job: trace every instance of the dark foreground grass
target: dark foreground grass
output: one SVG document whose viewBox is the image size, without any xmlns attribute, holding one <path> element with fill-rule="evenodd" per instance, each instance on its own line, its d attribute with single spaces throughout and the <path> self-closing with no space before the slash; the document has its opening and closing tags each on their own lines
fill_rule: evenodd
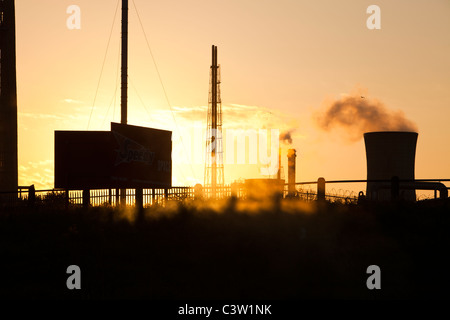
<svg viewBox="0 0 450 320">
<path fill-rule="evenodd" d="M 450 253 L 450 211 L 448 203 L 358 205 L 281 203 L 281 207 L 229 202 L 218 207 L 189 203 L 149 208 L 140 217 L 112 208 L 70 209 L 66 211 L 52 208 L 0 210 L 0 270 L 2 277 L 0 292 L 1 298 L 101 298 L 210 299 L 283 299 L 328 298 L 382 299 L 401 298 L 448 298 L 449 279 L 447 257 Z M 78 265 L 81 269 L 81 290 L 68 290 L 66 286 L 66 270 L 69 265 Z M 367 290 L 366 283 L 368 276 L 366 270 L 369 265 L 378 265 L 381 269 L 381 290 Z"/>
</svg>

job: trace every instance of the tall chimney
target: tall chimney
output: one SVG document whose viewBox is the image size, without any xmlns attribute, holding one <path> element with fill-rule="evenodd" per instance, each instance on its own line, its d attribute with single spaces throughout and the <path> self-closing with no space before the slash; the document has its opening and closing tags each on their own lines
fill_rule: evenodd
<svg viewBox="0 0 450 320">
<path fill-rule="evenodd" d="M 17 192 L 18 182 L 18 164 L 17 119 L 17 101 L 16 78 L 16 56 L 15 33 L 15 11 L 14 0 L 0 0 L 0 191 L 12 191 Z"/>
<path fill-rule="evenodd" d="M 291 196 L 295 195 L 295 186 L 296 166 L 296 150 L 294 149 L 289 149 L 287 154 L 288 160 L 288 192 L 289 196 Z"/>
<path fill-rule="evenodd" d="M 281 178 L 281 147 L 279 148 L 278 161 L 278 166 L 277 179 L 280 180 Z"/>
</svg>

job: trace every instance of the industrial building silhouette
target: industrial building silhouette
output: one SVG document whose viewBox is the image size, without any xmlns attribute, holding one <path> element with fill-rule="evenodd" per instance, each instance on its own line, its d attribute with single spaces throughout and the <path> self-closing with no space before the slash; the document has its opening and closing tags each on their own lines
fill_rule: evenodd
<svg viewBox="0 0 450 320">
<path fill-rule="evenodd" d="M 325 185 L 333 183 L 367 183 L 366 196 L 367 200 L 381 201 L 398 200 L 416 201 L 416 190 L 434 190 L 436 199 L 438 190 L 440 198 L 448 198 L 448 189 L 442 182 L 450 179 L 415 179 L 415 154 L 418 133 L 414 132 L 382 131 L 384 132 L 368 132 L 364 134 L 367 164 L 367 180 L 343 180 L 327 181 L 322 177 L 316 181 L 296 182 L 295 166 L 296 156 L 295 149 L 288 149 L 288 183 L 281 179 L 281 152 L 279 156 L 279 169 L 276 179 L 246 179 L 244 196 L 254 195 L 260 197 L 266 194 L 259 189 L 272 190 L 292 198 L 300 198 L 302 191 L 296 188 L 305 185 L 317 185 L 317 199 L 325 200 Z M 18 136 L 15 35 L 15 11 L 14 0 L 0 0 L 0 192 L 3 198 L 15 198 L 13 203 L 22 198 L 22 189 L 28 189 L 28 200 L 35 199 L 34 186 L 18 187 Z M 223 195 L 236 194 L 224 185 L 223 163 L 221 134 L 217 134 L 217 148 L 209 151 L 208 161 L 205 165 L 205 194 L 213 195 L 213 199 L 223 189 Z M 207 125 L 207 129 L 221 131 L 222 121 L 220 90 L 220 66 L 217 62 L 217 47 L 213 45 Z M 121 125 L 127 126 L 127 113 L 128 19 L 128 0 L 122 0 L 122 45 L 121 104 Z M 94 184 L 96 188 L 108 188 L 108 196 L 111 200 L 111 190 L 116 189 L 115 195 L 120 197 L 120 202 L 125 204 L 127 200 L 127 188 L 136 188 L 135 195 L 136 203 L 143 205 L 143 188 L 153 189 L 151 193 L 153 200 L 158 195 L 154 188 L 163 188 L 165 200 L 169 198 L 171 183 L 155 183 L 154 178 L 152 184 L 142 185 L 131 184 L 103 185 Z M 67 167 L 67 163 L 60 164 L 55 150 L 55 188 L 51 192 L 64 192 L 68 204 L 70 191 L 83 190 L 83 204 L 89 205 L 92 185 L 88 183 L 76 186 L 61 184 L 57 174 L 60 167 Z M 190 187 L 176 187 L 173 193 L 174 198 L 181 199 L 191 198 L 202 189 Z M 168 159 L 157 159 L 157 168 L 171 168 L 171 163 Z M 130 180 L 129 174 L 113 175 L 108 173 L 109 178 Z M 338 196 L 334 199 L 356 200 L 356 197 Z M 207 146 L 213 143 L 213 135 L 207 137 Z M 71 161 L 77 161 L 78 166 L 84 162 L 72 157 Z M 141 143 L 142 151 L 133 151 L 149 154 Z M 310 199 L 310 193 L 306 190 L 306 200 Z M 86 163 L 85 167 L 89 168 L 92 163 Z M 67 152 L 60 152 L 63 156 L 67 156 Z M 95 178 L 95 174 L 91 174 L 88 178 Z M 67 176 L 68 172 L 62 172 Z M 169 176 L 164 178 L 171 180 Z"/>
<path fill-rule="evenodd" d="M 415 179 L 415 164 L 416 146 L 418 137 L 418 133 L 414 132 L 396 131 L 383 131 L 379 132 L 368 132 L 364 134 L 364 138 L 366 150 L 367 168 L 367 189 L 366 194 L 368 199 L 386 201 L 400 199 L 410 201 L 416 201 L 416 190 L 430 190 L 439 191 L 441 198 L 447 198 L 448 194 L 447 187 L 441 182 L 430 180 L 427 181 Z"/>
</svg>

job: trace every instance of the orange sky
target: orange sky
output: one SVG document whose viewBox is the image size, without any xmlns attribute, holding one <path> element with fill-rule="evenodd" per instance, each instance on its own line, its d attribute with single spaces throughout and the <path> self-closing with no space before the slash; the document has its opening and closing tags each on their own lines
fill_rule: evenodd
<svg viewBox="0 0 450 320">
<path fill-rule="evenodd" d="M 360 89 L 370 98 L 379 99 L 390 109 L 403 111 L 419 128 L 416 164 L 416 178 L 450 178 L 449 126 L 450 110 L 450 2 L 446 0 L 416 1 L 303 1 L 229 0 L 163 1 L 134 0 L 138 10 L 177 122 L 176 127 L 169 109 L 133 5 L 130 0 L 129 33 L 129 124 L 174 130 L 174 146 L 180 143 L 178 128 L 188 132 L 206 121 L 211 44 L 217 45 L 222 77 L 223 127 L 295 129 L 293 146 L 297 149 L 297 181 L 315 180 L 322 176 L 329 180 L 342 179 L 366 179 L 365 153 L 363 140 L 350 144 L 317 128 L 312 119 L 313 114 L 329 102 Z M 117 0 L 39 0 L 16 0 L 17 70 L 19 122 L 19 185 L 35 184 L 38 189 L 53 187 L 54 130 L 86 130 L 90 115 L 116 7 Z M 120 11 L 119 7 L 91 120 L 89 130 L 108 130 L 110 121 L 120 122 L 118 89 L 114 108 L 120 40 Z M 203 163 L 188 164 L 180 153 L 173 155 L 173 184 L 178 185 L 203 183 Z M 225 179 L 227 183 L 239 178 L 259 178 L 257 167 L 225 166 Z M 381 30 L 368 30 L 366 7 L 376 3 L 381 9 Z M 81 10 L 81 30 L 69 30 L 66 25 L 68 5 L 78 5 Z M 195 144 L 205 144 L 184 133 L 182 142 L 192 151 Z M 335 188 L 352 189 L 348 185 Z"/>
</svg>

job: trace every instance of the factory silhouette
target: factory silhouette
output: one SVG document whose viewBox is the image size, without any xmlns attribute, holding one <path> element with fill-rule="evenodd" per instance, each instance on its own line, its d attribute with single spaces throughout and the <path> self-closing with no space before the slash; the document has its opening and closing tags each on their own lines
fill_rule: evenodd
<svg viewBox="0 0 450 320">
<path fill-rule="evenodd" d="M 172 188 L 171 132 L 162 130 L 132 126 L 127 123 L 128 102 L 128 1 L 122 1 L 121 104 L 121 123 L 111 123 L 111 131 L 106 132 L 70 131 L 55 131 L 55 189 L 51 192 L 63 192 L 68 202 L 75 190 L 82 192 L 81 200 L 84 206 L 92 205 L 91 196 L 100 195 L 110 203 L 114 202 L 118 205 L 134 204 L 141 208 L 146 204 L 154 203 L 159 199 L 177 198 L 181 199 L 196 198 L 218 199 L 233 196 L 255 198 L 277 194 L 281 197 L 293 198 L 302 193 L 295 188 L 306 184 L 317 184 L 317 192 L 311 195 L 311 199 L 324 200 L 326 196 L 326 183 L 355 182 L 364 180 L 327 181 L 323 178 L 309 182 L 295 182 L 295 164 L 297 156 L 294 149 L 287 150 L 288 164 L 288 181 L 281 178 L 281 146 L 279 152 L 277 177 L 269 179 L 248 179 L 243 183 L 225 186 L 224 181 L 222 134 L 222 114 L 220 90 L 220 68 L 216 46 L 212 45 L 212 61 L 210 69 L 210 85 L 208 105 L 205 173 L 203 186 Z M 367 161 L 367 187 L 364 200 L 383 200 L 401 199 L 416 202 L 416 189 L 435 190 L 435 197 L 447 198 L 447 187 L 438 180 L 414 180 L 416 143 L 418 134 L 410 131 L 414 126 L 406 120 L 378 109 L 366 111 L 372 107 L 363 102 L 344 101 L 333 105 L 322 120 L 322 127 L 327 128 L 334 122 L 346 123 L 341 109 L 353 105 L 353 113 L 370 114 L 370 119 L 359 118 L 366 129 L 379 128 L 373 123 L 382 123 L 385 130 L 364 133 Z M 34 187 L 18 186 L 17 108 L 14 1 L 2 1 L 1 45 L 0 142 L 0 191 L 3 199 L 19 194 L 34 200 L 36 191 Z M 279 143 L 292 143 L 291 133 L 281 133 Z M 121 156 L 124 160 L 118 161 Z"/>
<path fill-rule="evenodd" d="M 128 124 L 128 0 L 122 0 L 121 87 L 121 122 L 111 124 L 110 131 L 54 131 L 55 186 L 50 190 L 35 190 L 34 186 L 18 186 L 17 105 L 14 0 L 0 0 L 0 246 L 2 281 L 0 285 L 0 297 L 14 298 L 101 299 L 133 298 L 168 299 L 262 299 L 349 298 L 353 299 L 412 298 L 440 298 L 448 296 L 449 278 L 446 274 L 445 254 L 450 246 L 448 189 L 444 183 L 450 179 L 415 179 L 415 165 L 418 130 L 410 121 L 359 95 L 338 100 L 316 119 L 325 132 L 336 126 L 349 127 L 349 140 L 364 139 L 367 169 L 366 179 L 327 181 L 323 176 L 314 181 L 297 181 L 298 160 L 302 155 L 292 147 L 292 131 L 281 132 L 277 138 L 277 168 L 273 177 L 249 179 L 225 185 L 226 168 L 223 161 L 222 125 L 227 120 L 222 111 L 220 67 L 217 46 L 212 45 L 206 134 L 206 152 L 204 183 L 193 186 L 172 186 L 172 132 Z M 72 290 L 65 287 L 67 266 L 78 266 L 81 271 L 81 290 Z M 335 184 L 365 183 L 365 189 L 358 194 L 333 194 L 328 191 Z M 367 269 L 375 265 L 382 269 L 382 291 L 367 287 Z M 418 200 L 416 190 L 434 190 L 434 199 Z M 356 130 L 344 115 L 358 117 Z M 281 165 L 283 156 L 287 158 L 287 180 Z"/>
</svg>

